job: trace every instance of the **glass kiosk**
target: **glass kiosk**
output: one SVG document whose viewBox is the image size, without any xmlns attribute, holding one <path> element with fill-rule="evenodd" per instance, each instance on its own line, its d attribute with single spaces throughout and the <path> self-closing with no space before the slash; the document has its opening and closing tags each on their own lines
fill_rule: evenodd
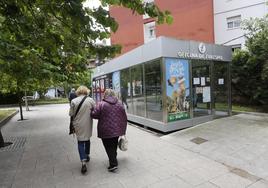
<svg viewBox="0 0 268 188">
<path fill-rule="evenodd" d="M 231 51 L 230 47 L 211 44 L 207 44 L 202 42 L 177 40 L 172 38 L 160 37 L 152 41 L 139 47 L 100 66 L 95 69 L 92 82 L 93 92 L 93 96 L 96 101 L 100 101 L 106 88 L 113 88 L 124 105 L 128 116 L 128 120 L 163 132 L 167 132 L 176 130 L 202 123 L 219 117 L 231 115 L 231 94 L 230 71 Z"/>
</svg>

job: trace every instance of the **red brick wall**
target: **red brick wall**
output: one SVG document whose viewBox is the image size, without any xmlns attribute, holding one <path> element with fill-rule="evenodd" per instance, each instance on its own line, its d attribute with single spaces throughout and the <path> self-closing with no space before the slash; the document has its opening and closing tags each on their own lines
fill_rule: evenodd
<svg viewBox="0 0 268 188">
<path fill-rule="evenodd" d="M 157 25 L 156 30 L 156 36 L 167 36 L 174 37 L 179 39 L 194 40 L 207 42 L 214 43 L 214 34 L 213 1 L 211 0 L 155 0 L 155 3 L 163 10 L 169 10 L 174 18 L 172 25 L 163 24 L 161 25 Z"/>
<path fill-rule="evenodd" d="M 168 36 L 180 39 L 191 40 L 203 41 L 205 42 L 214 43 L 213 0 L 155 0 L 155 3 L 159 6 L 161 10 L 169 10 L 172 14 L 174 20 L 172 25 L 163 24 L 156 26 L 156 36 Z M 143 20 L 142 16 L 138 15 L 133 15 L 131 11 L 127 9 L 119 7 L 110 7 L 110 13 L 112 17 L 114 17 L 119 24 L 119 27 L 116 33 L 111 35 L 111 40 L 112 44 L 118 44 L 122 45 L 122 54 L 131 50 L 144 43 L 143 27 L 143 23 L 149 20 Z"/>
<path fill-rule="evenodd" d="M 143 34 L 143 20 L 142 16 L 138 15 L 134 15 L 131 13 L 133 12 L 128 9 L 119 7 L 113 7 L 110 7 L 110 15 L 115 18 L 118 23 L 119 23 L 119 27 L 115 34 L 112 34 L 111 39 L 111 43 L 114 44 L 119 44 L 123 47 L 122 48 L 121 52 L 122 54 L 131 50 L 143 44 L 144 43 Z"/>
</svg>

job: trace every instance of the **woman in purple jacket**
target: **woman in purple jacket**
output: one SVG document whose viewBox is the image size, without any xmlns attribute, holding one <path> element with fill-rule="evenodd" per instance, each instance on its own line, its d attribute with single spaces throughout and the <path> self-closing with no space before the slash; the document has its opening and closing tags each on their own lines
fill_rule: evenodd
<svg viewBox="0 0 268 188">
<path fill-rule="evenodd" d="M 115 96 L 115 92 L 111 89 L 106 89 L 104 93 L 104 97 L 102 101 L 91 111 L 91 115 L 93 119 L 98 119 L 98 128 L 97 126 L 98 133 L 98 137 L 102 139 L 103 144 L 109 159 L 109 164 L 108 171 L 112 172 L 116 170 L 118 167 L 117 154 L 117 150 L 118 140 L 119 136 L 125 135 L 126 131 L 127 123 L 127 118 L 126 113 L 124 107 L 121 102 L 119 102 L 117 98 Z"/>
</svg>

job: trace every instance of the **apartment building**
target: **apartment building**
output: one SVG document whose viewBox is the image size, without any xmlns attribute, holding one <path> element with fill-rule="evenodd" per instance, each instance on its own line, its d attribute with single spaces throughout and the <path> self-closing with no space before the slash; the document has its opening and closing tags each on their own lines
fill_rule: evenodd
<svg viewBox="0 0 268 188">
<path fill-rule="evenodd" d="M 245 39 L 244 35 L 248 32 L 241 28 L 243 21 L 252 18 L 263 18 L 268 12 L 267 0 L 214 0 L 214 22 L 215 44 L 222 44 L 230 46 L 234 49 L 239 48 L 243 48 L 245 44 Z"/>
</svg>

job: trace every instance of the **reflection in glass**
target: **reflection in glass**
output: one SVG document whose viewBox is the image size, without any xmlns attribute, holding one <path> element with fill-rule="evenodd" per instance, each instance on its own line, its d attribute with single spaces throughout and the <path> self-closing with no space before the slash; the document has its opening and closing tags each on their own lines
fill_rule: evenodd
<svg viewBox="0 0 268 188">
<path fill-rule="evenodd" d="M 163 121 L 163 117 L 162 100 L 161 78 L 161 73 L 160 60 L 149 63 L 145 63 L 145 79 L 146 97 L 147 117 L 151 119 L 159 121 Z"/>
<path fill-rule="evenodd" d="M 121 71 L 120 72 L 120 78 L 121 94 L 121 100 L 124 105 L 126 110 L 127 110 L 127 113 L 133 114 L 131 96 L 131 88 L 130 69 L 125 69 Z"/>
<path fill-rule="evenodd" d="M 213 73 L 214 71 L 214 93 L 215 107 L 216 115 L 227 115 L 228 109 L 229 109 L 228 104 L 228 91 L 229 93 L 228 86 L 228 63 L 224 62 L 214 62 Z"/>
<path fill-rule="evenodd" d="M 131 68 L 132 92 L 133 110 L 133 114 L 136 115 L 145 117 L 145 100 L 144 95 L 143 76 L 143 65 L 138 65 Z"/>
</svg>

